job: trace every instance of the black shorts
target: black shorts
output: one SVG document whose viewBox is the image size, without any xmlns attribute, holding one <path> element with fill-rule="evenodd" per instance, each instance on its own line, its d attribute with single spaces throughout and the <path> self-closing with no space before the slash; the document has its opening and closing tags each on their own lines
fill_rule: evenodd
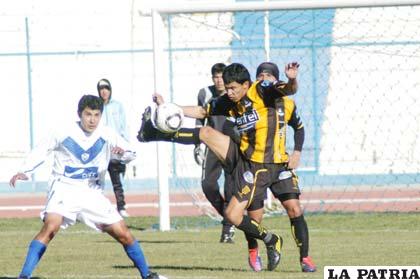
<svg viewBox="0 0 420 279">
<path fill-rule="evenodd" d="M 276 198 L 283 202 L 283 201 L 291 199 L 298 199 L 300 194 L 299 184 L 298 181 L 298 177 L 293 170 L 284 170 L 284 171 L 280 173 L 278 177 L 278 181 L 270 186 L 270 190 L 271 190 L 275 198 Z"/>
<path fill-rule="evenodd" d="M 286 164 L 260 163 L 253 162 L 245 158 L 240 151 L 239 146 L 231 140 L 230 141 L 229 147 L 225 162 L 224 162 L 226 170 L 230 172 L 234 181 L 233 191 L 233 195 L 237 198 L 239 202 L 247 201 L 247 208 L 252 208 L 253 210 L 261 208 L 260 206 L 266 197 L 267 188 L 275 185 L 284 184 L 284 182 L 279 180 L 279 174 L 286 170 Z"/>
</svg>

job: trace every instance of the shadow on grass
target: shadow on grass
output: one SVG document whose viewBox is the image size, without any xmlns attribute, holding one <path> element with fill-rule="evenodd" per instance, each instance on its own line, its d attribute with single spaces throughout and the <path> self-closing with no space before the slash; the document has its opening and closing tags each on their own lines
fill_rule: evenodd
<svg viewBox="0 0 420 279">
<path fill-rule="evenodd" d="M 191 241 L 185 241 L 167 240 L 139 240 L 140 245 L 141 244 L 143 243 L 160 244 L 178 244 L 180 243 L 191 244 Z M 116 243 L 116 241 L 112 239 L 110 240 L 99 240 L 95 242 L 97 243 Z"/>
<path fill-rule="evenodd" d="M 0 277 L 0 279 L 15 279 L 18 277 L 14 276 L 16 277 Z M 41 277 L 31 277 L 31 279 L 41 279 Z"/>
<path fill-rule="evenodd" d="M 130 230 L 143 231 L 147 230 L 148 228 L 143 227 L 139 227 L 131 225 L 127 225 L 127 226 Z"/>
<path fill-rule="evenodd" d="M 179 266 L 159 265 L 152 266 L 154 265 L 150 266 L 149 266 L 151 270 L 157 270 L 161 269 L 172 270 L 186 270 L 184 271 L 192 270 L 213 271 L 224 271 L 243 272 L 249 272 L 249 269 L 226 268 L 218 267 L 213 267 L 193 266 Z M 118 269 L 132 269 L 136 267 L 132 265 L 116 265 L 112 267 Z"/>
</svg>

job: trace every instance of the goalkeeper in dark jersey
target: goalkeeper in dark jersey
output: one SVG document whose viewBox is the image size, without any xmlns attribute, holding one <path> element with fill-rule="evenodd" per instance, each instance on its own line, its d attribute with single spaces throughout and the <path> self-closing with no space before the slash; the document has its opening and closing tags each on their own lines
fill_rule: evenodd
<svg viewBox="0 0 420 279">
<path fill-rule="evenodd" d="M 280 183 L 279 174 L 287 169 L 288 156 L 282 144 L 286 135 L 281 133 L 282 123 L 286 114 L 279 110 L 285 96 L 293 94 L 297 91 L 297 78 L 298 64 L 292 63 L 286 66 L 286 74 L 289 82 L 260 82 L 252 83 L 249 72 L 242 64 L 234 63 L 224 68 L 223 79 L 227 93 L 209 102 L 205 109 L 199 106 L 182 106 L 185 116 L 199 119 L 214 115 L 233 116 L 236 120 L 236 126 L 240 133 L 240 141 L 238 145 L 230 137 L 208 126 L 199 128 L 189 129 L 185 128 L 175 133 L 170 135 L 159 132 L 152 124 L 150 108 L 147 108 L 143 115 L 142 124 L 137 137 L 140 142 L 155 141 L 169 141 L 184 144 L 198 144 L 202 142 L 213 151 L 234 179 L 235 184 L 233 194 L 225 213 L 228 220 L 249 237 L 262 240 L 266 244 L 268 261 L 267 270 L 274 270 L 280 262 L 283 238 L 269 231 L 260 224 L 260 220 L 254 220 L 243 212 L 253 204 L 253 201 L 263 201 L 268 187 Z M 159 94 L 154 94 L 153 99 L 159 105 L 165 101 Z"/>
<path fill-rule="evenodd" d="M 199 143 L 197 144 L 194 150 L 194 156 L 196 163 L 202 166 L 202 173 L 201 184 L 203 192 L 210 203 L 223 218 L 222 223 L 222 231 L 220 241 L 222 243 L 233 243 L 234 231 L 234 226 L 225 218 L 224 213 L 226 207 L 232 195 L 231 186 L 233 182 L 227 172 L 224 172 L 224 195 L 222 196 L 220 192 L 220 187 L 218 181 L 222 173 L 223 167 L 222 163 L 210 149 L 206 148 L 202 149 Z M 218 97 L 226 93 L 222 76 L 223 71 L 226 65 L 222 63 L 217 63 L 212 66 L 211 70 L 213 85 L 200 89 L 197 96 L 198 106 L 205 107 L 210 100 Z M 196 119 L 196 127 L 210 126 L 219 131 L 223 132 L 223 128 L 229 125 L 226 121 L 226 116 L 219 115 L 201 119 Z M 231 133 L 226 135 L 232 136 L 233 129 L 224 129 Z M 231 126 L 233 128 L 233 122 Z"/>
</svg>

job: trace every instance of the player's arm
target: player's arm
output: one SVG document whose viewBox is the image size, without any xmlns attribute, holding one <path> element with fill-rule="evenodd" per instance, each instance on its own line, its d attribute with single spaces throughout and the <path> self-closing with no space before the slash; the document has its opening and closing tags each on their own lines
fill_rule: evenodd
<svg viewBox="0 0 420 279">
<path fill-rule="evenodd" d="M 205 99 L 206 93 L 204 89 L 200 89 L 200 90 L 197 96 L 197 105 L 201 107 L 204 107 L 205 105 Z M 206 124 L 205 123 L 204 119 L 196 119 L 196 127 L 202 127 Z"/>
<path fill-rule="evenodd" d="M 198 106 L 180 106 L 178 107 L 182 108 L 184 115 L 187 117 L 198 119 L 202 119 L 207 117 L 208 115 L 206 109 L 202 107 Z M 154 93 L 153 96 L 153 100 L 158 106 L 164 103 L 164 99 L 163 98 L 160 94 L 156 93 Z"/>
<path fill-rule="evenodd" d="M 276 81 L 272 82 L 268 81 L 262 81 L 261 85 L 264 91 L 274 91 L 274 95 L 275 94 L 277 93 L 279 97 L 294 95 L 297 92 L 298 88 L 298 84 L 297 77 L 299 65 L 297 62 L 293 62 L 288 64 L 285 66 L 285 74 L 288 79 L 288 83 L 281 80 Z"/>
<path fill-rule="evenodd" d="M 300 162 L 300 159 L 304 141 L 305 135 L 304 127 L 299 115 L 298 115 L 297 111 L 296 106 L 294 106 L 291 118 L 288 123 L 288 125 L 292 127 L 294 131 L 294 149 L 292 153 L 289 157 L 288 167 L 291 169 L 295 169 L 299 166 Z"/>
<path fill-rule="evenodd" d="M 297 74 L 298 76 L 298 69 L 300 65 L 296 62 L 291 62 L 293 63 L 288 63 L 285 67 L 285 74 L 288 79 L 288 81 L 285 88 L 286 94 L 287 95 L 292 95 L 296 93 L 298 89 Z"/>
<path fill-rule="evenodd" d="M 191 118 L 202 119 L 207 117 L 211 115 L 221 115 L 230 116 L 229 111 L 233 107 L 234 103 L 228 98 L 227 93 L 219 97 L 211 99 L 205 107 L 197 106 L 179 106 L 182 108 L 184 115 Z M 158 106 L 164 103 L 163 97 L 157 93 L 153 93 L 153 100 Z"/>
<path fill-rule="evenodd" d="M 121 135 L 124 139 L 129 140 L 129 136 L 127 124 L 126 115 L 124 107 L 120 102 L 119 110 L 120 120 L 119 126 L 120 124 L 120 131 Z"/>
<path fill-rule="evenodd" d="M 30 152 L 25 159 L 23 164 L 18 172 L 14 175 L 12 177 L 9 182 L 10 186 L 15 187 L 17 180 L 28 180 L 30 175 L 34 173 L 45 161 L 48 155 L 56 148 L 58 140 L 53 136 L 49 138 L 44 140 L 33 149 Z"/>
<path fill-rule="evenodd" d="M 136 153 L 134 147 L 124 138 L 119 135 L 113 131 L 110 131 L 114 134 L 114 138 L 115 140 L 110 144 L 112 145 L 111 152 L 111 158 L 114 159 L 119 160 L 121 163 L 126 164 L 130 162 L 135 159 L 136 159 Z"/>
</svg>

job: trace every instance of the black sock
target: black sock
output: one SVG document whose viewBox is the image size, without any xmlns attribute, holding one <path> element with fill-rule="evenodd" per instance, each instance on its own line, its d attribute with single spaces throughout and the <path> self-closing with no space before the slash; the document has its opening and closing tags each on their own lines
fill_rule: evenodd
<svg viewBox="0 0 420 279">
<path fill-rule="evenodd" d="M 298 247 L 299 247 L 300 257 L 301 259 L 308 256 L 309 244 L 309 236 L 307 224 L 305 220 L 303 215 L 300 216 L 295 218 L 290 218 L 292 234 Z"/>
<path fill-rule="evenodd" d="M 200 144 L 199 134 L 200 128 L 182 128 L 174 134 L 172 140 L 174 142 L 182 144 Z"/>
<path fill-rule="evenodd" d="M 257 222 L 246 215 L 244 215 L 243 218 L 242 222 L 237 226 L 237 228 L 243 231 L 250 237 L 258 239 L 263 240 L 265 244 L 270 245 L 274 244 L 277 240 L 276 236 L 269 232 Z"/>
<path fill-rule="evenodd" d="M 254 249 L 258 248 L 258 243 L 256 239 L 250 236 L 246 233 L 244 232 L 246 240 L 247 240 L 248 245 L 248 249 Z"/>
<path fill-rule="evenodd" d="M 201 143 L 199 135 L 200 128 L 180 128 L 177 132 L 173 133 L 166 133 L 162 132 L 155 127 L 150 119 L 146 120 L 142 120 L 142 125 L 138 133 L 137 138 L 140 142 L 162 141 L 179 143 L 182 144 L 194 144 L 198 145 Z"/>
</svg>

